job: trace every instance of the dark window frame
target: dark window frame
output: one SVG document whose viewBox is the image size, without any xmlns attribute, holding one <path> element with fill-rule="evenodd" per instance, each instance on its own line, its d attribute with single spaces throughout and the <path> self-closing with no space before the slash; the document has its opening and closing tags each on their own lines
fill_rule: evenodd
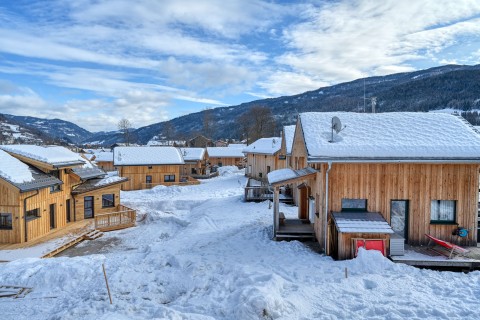
<svg viewBox="0 0 480 320">
<path fill-rule="evenodd" d="M 441 225 L 458 225 L 457 220 L 457 200 L 442 200 L 432 199 L 430 203 L 431 204 L 430 209 L 430 224 Z M 445 201 L 452 201 L 454 205 L 453 210 L 453 220 L 432 220 L 432 202 L 433 202 L 436 201 L 440 204 L 440 202 Z"/>
<path fill-rule="evenodd" d="M 102 208 L 110 208 L 115 207 L 115 195 L 114 193 L 112 194 L 102 194 Z M 106 199 L 105 196 L 110 196 L 113 198 L 111 199 Z"/>
<path fill-rule="evenodd" d="M 164 182 L 175 182 L 176 177 L 174 176 L 176 175 L 164 175 Z M 172 178 L 173 176 L 173 180 Z"/>
<path fill-rule="evenodd" d="M 368 204 L 368 199 L 364 199 L 346 198 L 342 198 L 341 201 L 341 211 L 344 212 L 367 212 Z M 364 207 L 345 207 L 344 204 L 348 201 L 364 201 Z"/>
<path fill-rule="evenodd" d="M 26 220 L 29 221 L 37 219 L 41 217 L 40 214 L 40 209 L 38 208 L 34 208 L 36 209 L 28 210 L 26 212 Z"/>
<path fill-rule="evenodd" d="M 0 213 L 0 229 L 3 230 L 13 230 L 13 214 L 11 213 L 3 212 L 5 213 Z M 9 225 L 8 223 L 9 221 Z"/>
<path fill-rule="evenodd" d="M 145 179 L 146 183 L 147 184 L 151 184 L 152 182 L 152 175 L 146 175 L 146 181 Z"/>
<path fill-rule="evenodd" d="M 54 193 L 62 191 L 61 189 L 61 185 L 59 184 L 55 184 L 57 185 L 50 186 L 50 193 Z"/>
</svg>

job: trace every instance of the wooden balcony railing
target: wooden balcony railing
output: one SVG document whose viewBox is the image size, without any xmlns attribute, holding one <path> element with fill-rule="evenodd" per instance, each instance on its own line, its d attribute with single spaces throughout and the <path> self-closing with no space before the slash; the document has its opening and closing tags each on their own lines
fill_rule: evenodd
<svg viewBox="0 0 480 320">
<path fill-rule="evenodd" d="M 102 231 L 109 231 L 121 229 L 131 227 L 135 225 L 136 217 L 136 211 L 123 205 L 118 205 L 118 211 L 110 213 L 101 214 L 95 215 L 94 219 L 95 221 L 95 229 Z"/>
</svg>

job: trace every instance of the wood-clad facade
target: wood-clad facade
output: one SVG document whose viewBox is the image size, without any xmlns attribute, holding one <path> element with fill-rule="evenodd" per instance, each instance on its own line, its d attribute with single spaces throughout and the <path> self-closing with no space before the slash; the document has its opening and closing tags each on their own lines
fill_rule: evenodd
<svg viewBox="0 0 480 320">
<path fill-rule="evenodd" d="M 116 170 L 113 164 L 113 160 L 111 161 L 95 161 L 96 165 L 100 168 L 105 171 L 114 171 Z"/>
<path fill-rule="evenodd" d="M 19 189 L 3 180 L 0 180 L 2 187 L 2 195 L 0 198 L 0 209 L 2 213 L 12 213 L 12 230 L 0 229 L 0 243 L 17 243 L 26 242 L 37 238 L 47 234 L 53 230 L 64 227 L 69 223 L 74 221 L 73 212 L 73 198 L 70 193 L 72 185 L 75 185 L 75 178 L 67 173 L 68 169 L 60 169 L 58 175 L 63 182 L 59 190 L 52 191 L 49 187 L 27 192 L 21 193 Z M 37 217 L 28 218 L 25 223 L 25 217 L 26 211 L 38 210 Z M 70 216 L 66 215 L 70 212 Z M 25 226 L 27 232 L 25 233 Z"/>
<path fill-rule="evenodd" d="M 79 194 L 74 194 L 74 211 L 75 221 L 78 221 L 90 218 L 94 218 L 96 215 L 114 212 L 120 204 L 120 185 L 116 184 L 116 185 L 107 186 L 103 188 L 94 190 Z M 86 207 L 85 202 L 89 202 Z"/>
<path fill-rule="evenodd" d="M 180 176 L 183 172 L 184 164 L 179 165 L 158 165 L 144 166 L 140 165 L 134 166 L 117 166 L 119 176 L 128 178 L 127 182 L 123 183 L 122 190 L 128 191 L 129 190 L 138 190 L 150 188 L 159 185 L 163 185 L 167 186 L 172 185 L 176 185 L 180 183 Z"/>
<path fill-rule="evenodd" d="M 0 243 L 22 243 L 32 241 L 64 227 L 73 222 L 85 219 L 83 204 L 79 197 L 73 195 L 75 189 L 86 183 L 88 179 L 82 179 L 74 170 L 83 166 L 81 161 L 71 165 L 63 165 L 59 168 L 54 165 L 14 154 L 12 156 L 45 173 L 36 181 L 30 182 L 31 186 L 27 188 L 9 182 L 0 178 L 0 213 L 11 217 L 11 227 L 0 227 Z M 102 198 L 102 194 L 109 193 L 114 195 L 115 201 L 119 204 L 120 183 L 114 182 L 104 188 L 99 187 L 88 194 L 95 198 Z M 116 212 L 116 207 L 100 208 L 97 212 Z M 44 182 L 49 179 L 54 182 L 45 184 Z M 102 177 L 102 170 L 95 169 Z M 34 174 L 39 175 L 40 171 Z"/>
<path fill-rule="evenodd" d="M 286 160 L 279 157 L 280 151 L 272 155 L 263 154 L 247 153 L 247 176 L 259 180 L 265 179 L 268 173 L 274 170 L 285 168 L 286 164 Z"/>
<path fill-rule="evenodd" d="M 211 166 L 216 166 L 220 167 L 225 166 L 234 166 L 243 167 L 244 165 L 244 158 L 242 157 L 208 157 L 208 164 L 209 162 Z"/>
<path fill-rule="evenodd" d="M 480 168 L 479 164 L 439 164 L 417 163 L 333 163 L 329 172 L 328 213 L 342 211 L 342 199 L 366 199 L 368 212 L 380 212 L 387 222 L 391 223 L 391 202 L 397 200 L 403 200 L 408 201 L 407 234 L 407 243 L 414 245 L 426 245 L 428 241 L 424 234 L 429 234 L 440 239 L 451 240 L 453 231 L 458 227 L 462 227 L 472 230 L 476 230 L 477 224 L 477 210 L 479 185 L 478 174 Z M 455 200 L 455 221 L 442 223 L 437 221 L 431 221 L 432 200 Z M 317 182 L 316 189 L 320 190 L 325 187 L 327 164 L 322 164 Z M 467 237 L 458 239 L 458 245 L 475 245 L 477 241 L 477 234 L 470 231 Z M 325 200 L 323 197 L 317 207 L 320 216 L 324 215 Z M 316 230 L 317 238 L 321 238 L 323 232 L 319 222 Z"/>
<path fill-rule="evenodd" d="M 465 159 L 415 159 L 376 159 L 374 153 L 367 159 L 353 159 L 338 157 L 323 160 L 309 155 L 300 119 L 296 125 L 290 165 L 286 165 L 294 170 L 311 167 L 317 170 L 317 174 L 304 178 L 286 179 L 282 184 L 291 186 L 294 191 L 295 202 L 299 207 L 299 220 L 314 216 L 314 227 L 315 237 L 327 254 L 339 259 L 354 258 L 353 239 L 376 239 L 385 240 L 386 254 L 389 254 L 390 236 L 388 232 L 381 233 L 367 232 L 359 233 L 339 232 L 331 213 L 337 215 L 350 210 L 344 206 L 343 201 L 361 201 L 365 203 L 364 212 L 378 212 L 395 231 L 392 215 L 394 204 L 402 203 L 403 209 L 400 223 L 404 223 L 403 234 L 406 243 L 412 245 L 426 245 L 429 241 L 425 234 L 464 246 L 476 246 L 477 241 L 479 190 L 479 181 L 480 161 Z M 464 237 L 451 236 L 458 227 L 469 229 L 468 236 Z M 440 205 L 449 206 L 446 214 L 439 219 L 436 211 Z M 394 219 L 398 219 L 397 210 Z M 275 189 L 280 185 L 276 182 Z"/>
</svg>

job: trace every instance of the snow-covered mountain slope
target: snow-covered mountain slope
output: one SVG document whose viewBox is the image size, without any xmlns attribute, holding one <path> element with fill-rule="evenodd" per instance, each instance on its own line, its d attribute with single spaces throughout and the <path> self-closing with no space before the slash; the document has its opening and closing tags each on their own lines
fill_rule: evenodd
<svg viewBox="0 0 480 320">
<path fill-rule="evenodd" d="M 2 319 L 274 319 L 452 319 L 457 318 L 480 319 L 478 304 L 480 272 L 462 273 L 430 271 L 393 263 L 376 252 L 360 252 L 358 259 L 347 261 L 335 261 L 316 252 L 300 242 L 276 242 L 271 240 L 272 211 L 267 203 L 245 203 L 242 199 L 245 180 L 244 173 L 231 167 L 221 168 L 222 175 L 195 186 L 156 187 L 150 190 L 122 192 L 122 203 L 138 210 L 141 221 L 136 227 L 107 233 L 100 239 L 86 242 L 66 253 L 72 257 L 65 256 L 51 259 L 23 259 L 3 264 L 0 273 L 0 283 L 33 287 L 33 291 L 22 299 L 2 299 Z M 105 266 L 113 301 L 110 306 L 102 270 L 102 262 Z M 281 206 L 287 217 L 296 215 L 296 207 Z M 345 268 L 349 270 L 345 279 Z"/>
<path fill-rule="evenodd" d="M 19 144 L 23 143 L 30 144 L 42 143 L 43 141 L 42 136 L 39 135 L 39 132 L 35 132 L 31 130 L 20 125 L 14 123 L 6 118 L 0 117 L 0 144 Z"/>
<path fill-rule="evenodd" d="M 4 114 L 4 118 L 19 124 L 26 128 L 33 129 L 43 133 L 47 137 L 69 143 L 77 144 L 86 139 L 93 135 L 93 134 L 73 123 L 58 119 L 44 119 L 33 117 L 23 116 L 19 116 Z"/>
</svg>

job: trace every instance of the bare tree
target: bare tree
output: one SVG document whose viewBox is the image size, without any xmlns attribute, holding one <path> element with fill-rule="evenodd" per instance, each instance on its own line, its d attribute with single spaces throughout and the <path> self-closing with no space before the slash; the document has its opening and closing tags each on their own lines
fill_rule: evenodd
<svg viewBox="0 0 480 320">
<path fill-rule="evenodd" d="M 132 127 L 132 123 L 127 119 L 126 118 L 122 118 L 118 123 L 118 128 L 122 133 L 124 137 L 124 141 L 127 146 L 130 144 Z"/>
<path fill-rule="evenodd" d="M 212 109 L 209 108 L 205 108 L 203 114 L 203 135 L 208 138 L 211 139 L 213 134 L 213 128 L 214 122 Z"/>
<path fill-rule="evenodd" d="M 160 136 L 163 136 L 165 140 L 169 141 L 174 139 L 176 130 L 170 121 L 163 123 L 162 131 Z"/>
<path fill-rule="evenodd" d="M 238 131 L 240 138 L 240 142 L 241 140 L 246 139 L 248 145 L 249 141 L 250 133 L 252 125 L 252 121 L 251 116 L 249 112 L 246 112 L 239 116 L 236 121 Z"/>
<path fill-rule="evenodd" d="M 271 111 L 268 107 L 258 106 L 252 106 L 248 111 L 243 114 L 237 119 L 237 123 L 239 126 L 239 128 L 247 138 L 247 143 L 255 141 L 263 137 L 273 137 L 275 130 L 275 120 Z"/>
</svg>

